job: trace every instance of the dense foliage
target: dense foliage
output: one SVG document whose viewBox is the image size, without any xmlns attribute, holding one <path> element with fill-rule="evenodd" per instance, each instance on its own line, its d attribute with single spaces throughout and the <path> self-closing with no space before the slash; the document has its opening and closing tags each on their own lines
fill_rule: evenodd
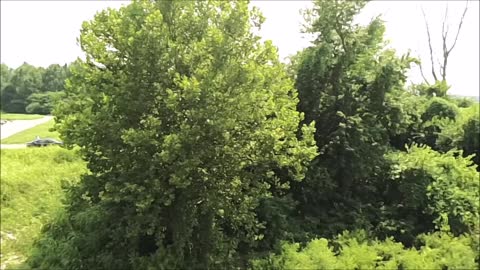
<svg viewBox="0 0 480 270">
<path fill-rule="evenodd" d="M 385 26 L 379 17 L 364 25 L 353 24 L 355 18 L 367 1 L 317 0 L 307 14 L 307 31 L 317 37 L 311 46 L 293 56 L 289 66 L 281 63 L 271 42 L 262 42 L 253 33 L 263 22 L 261 15 L 242 1 L 136 1 L 118 10 L 109 9 L 98 13 L 93 20 L 83 24 L 79 41 L 87 59 L 71 65 L 65 93 L 55 111 L 58 129 L 68 147 L 79 146 L 89 170 L 78 185 L 68 188 L 68 204 L 64 212 L 46 227 L 29 261 L 30 266 L 42 269 L 113 269 L 222 268 L 244 267 L 279 269 L 343 268 L 354 269 L 477 268 L 480 231 L 479 178 L 479 106 L 477 102 L 455 99 L 447 95 L 449 87 L 445 80 L 429 85 L 405 86 L 406 72 L 417 60 L 407 55 L 399 56 L 384 40 Z M 48 102 L 48 96 L 19 87 L 5 89 L 5 95 L 28 93 L 31 111 Z"/>
</svg>

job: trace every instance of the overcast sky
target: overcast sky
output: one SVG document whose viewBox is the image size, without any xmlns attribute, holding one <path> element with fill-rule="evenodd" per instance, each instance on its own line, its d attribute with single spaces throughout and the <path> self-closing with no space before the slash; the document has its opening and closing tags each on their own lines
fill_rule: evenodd
<svg viewBox="0 0 480 270">
<path fill-rule="evenodd" d="M 1 55 L 1 62 L 15 68 L 25 62 L 38 66 L 47 66 L 54 63 L 62 64 L 70 62 L 83 55 L 76 41 L 82 21 L 91 19 L 96 12 L 107 7 L 117 8 L 129 2 L 119 1 L 1 1 Z M 366 23 L 374 16 L 381 14 L 386 23 L 386 36 L 391 42 L 391 46 L 403 54 L 410 49 L 413 55 L 423 59 L 426 75 L 431 79 L 430 73 L 428 44 L 421 7 L 423 7 L 429 22 L 435 51 L 441 54 L 441 25 L 444 15 L 445 8 L 448 4 L 449 12 L 448 21 L 451 34 L 449 44 L 453 43 L 454 33 L 466 2 L 462 1 L 375 1 L 368 4 L 359 17 L 357 22 Z M 450 94 L 479 95 L 479 0 L 474 0 L 470 3 L 458 41 L 449 59 L 447 79 L 452 86 Z M 280 57 L 284 58 L 309 45 L 309 40 L 300 33 L 302 20 L 299 10 L 311 6 L 310 1 L 251 1 L 254 5 L 259 6 L 267 20 L 262 27 L 261 34 L 264 39 L 271 39 L 279 49 Z M 413 67 L 409 74 L 410 81 L 418 82 L 422 80 L 417 67 Z"/>
</svg>

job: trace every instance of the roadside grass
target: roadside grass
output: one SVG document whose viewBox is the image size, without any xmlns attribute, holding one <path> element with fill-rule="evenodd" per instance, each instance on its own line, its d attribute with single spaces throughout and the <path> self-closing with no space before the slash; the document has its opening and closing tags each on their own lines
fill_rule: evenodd
<svg viewBox="0 0 480 270">
<path fill-rule="evenodd" d="M 28 142 L 34 140 L 36 136 L 40 136 L 42 138 L 48 138 L 59 139 L 59 132 L 53 132 L 49 131 L 54 125 L 54 119 L 29 129 L 22 131 L 0 141 L 1 144 L 19 144 Z"/>
<path fill-rule="evenodd" d="M 1 158 L 1 207 L 0 211 L 1 215 L 0 239 L 1 269 L 14 269 L 21 267 L 34 241 L 39 234 L 43 225 L 52 219 L 58 211 L 62 209 L 62 200 L 64 193 L 61 187 L 61 182 L 65 181 L 71 183 L 77 182 L 80 175 L 86 171 L 85 164 L 74 150 L 68 150 L 58 147 L 47 147 L 49 148 L 7 149 L 0 150 Z"/>
<path fill-rule="evenodd" d="M 3 120 L 30 120 L 39 119 L 45 116 L 42 115 L 36 114 L 23 114 L 5 113 L 0 113 L 0 119 Z"/>
</svg>

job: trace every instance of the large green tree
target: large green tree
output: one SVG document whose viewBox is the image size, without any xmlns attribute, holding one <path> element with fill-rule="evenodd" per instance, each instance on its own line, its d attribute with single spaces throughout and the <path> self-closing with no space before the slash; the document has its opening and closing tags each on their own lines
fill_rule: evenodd
<svg viewBox="0 0 480 270">
<path fill-rule="evenodd" d="M 247 1 L 136 1 L 118 10 L 111 9 L 98 13 L 93 20 L 83 23 L 80 40 L 82 49 L 87 53 L 86 61 L 76 63 L 72 76 L 67 83 L 66 100 L 57 110 L 56 121 L 66 144 L 80 146 L 90 172 L 70 193 L 69 205 L 63 218 L 49 226 L 30 261 L 33 267 L 72 269 L 140 269 L 228 267 L 263 237 L 258 231 L 261 226 L 254 213 L 260 197 L 269 196 L 269 189 L 278 188 L 277 171 L 286 170 L 292 179 L 302 180 L 307 163 L 316 155 L 313 125 L 299 125 L 303 117 L 296 109 L 297 95 L 271 42 L 260 43 L 260 37 L 253 35 L 250 28 L 260 26 L 262 18 L 256 10 L 249 10 Z"/>
</svg>

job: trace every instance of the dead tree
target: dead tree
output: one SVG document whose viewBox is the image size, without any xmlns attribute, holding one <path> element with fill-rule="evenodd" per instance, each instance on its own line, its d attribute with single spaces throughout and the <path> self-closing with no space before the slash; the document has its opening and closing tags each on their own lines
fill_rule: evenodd
<svg viewBox="0 0 480 270">
<path fill-rule="evenodd" d="M 423 7 L 422 12 L 424 19 L 427 32 L 428 43 L 429 47 L 431 67 L 431 72 L 435 83 L 439 81 L 446 83 L 447 67 L 448 59 L 457 42 L 466 13 L 468 9 L 468 1 L 466 1 L 466 5 L 464 9 L 458 25 L 457 30 L 455 34 L 455 38 L 452 45 L 448 46 L 447 42 L 447 38 L 449 33 L 449 27 L 446 23 L 448 16 L 448 3 L 446 7 L 444 19 L 442 25 L 442 53 L 443 61 L 437 60 L 439 68 L 438 73 L 437 72 L 435 66 L 433 49 L 432 44 L 431 35 L 428 22 Z M 431 85 L 424 75 L 423 69 L 421 64 L 419 65 L 420 69 L 421 75 L 427 85 Z"/>
</svg>

